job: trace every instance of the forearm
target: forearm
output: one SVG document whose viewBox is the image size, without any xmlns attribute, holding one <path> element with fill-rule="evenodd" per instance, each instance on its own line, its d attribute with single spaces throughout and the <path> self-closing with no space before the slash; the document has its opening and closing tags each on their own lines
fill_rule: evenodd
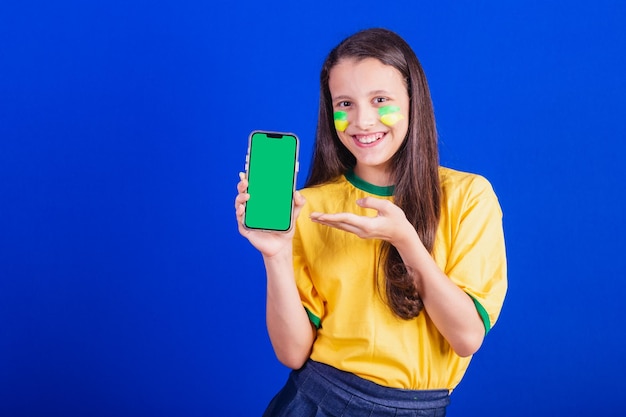
<svg viewBox="0 0 626 417">
<path fill-rule="evenodd" d="M 293 369 L 299 369 L 309 357 L 315 336 L 315 331 L 310 322 L 301 302 L 295 282 L 293 268 L 292 254 L 290 250 L 271 257 L 264 257 L 267 276 L 267 294 L 266 317 L 268 332 L 276 355 L 280 362 Z"/>
<path fill-rule="evenodd" d="M 396 246 L 405 264 L 414 277 L 417 288 L 424 304 L 425 310 L 437 328 L 459 356 L 468 356 L 474 354 L 482 343 L 485 333 L 485 329 L 471 297 L 450 280 L 439 267 L 423 245 L 416 233 L 409 233 Z"/>
</svg>

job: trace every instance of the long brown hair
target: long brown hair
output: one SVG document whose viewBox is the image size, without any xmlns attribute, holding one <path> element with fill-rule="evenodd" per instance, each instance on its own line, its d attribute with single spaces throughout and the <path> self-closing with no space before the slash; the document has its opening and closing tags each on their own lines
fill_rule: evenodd
<svg viewBox="0 0 626 417">
<path fill-rule="evenodd" d="M 322 67 L 320 78 L 320 98 L 318 122 L 311 166 L 305 186 L 319 185 L 337 177 L 354 168 L 356 161 L 354 157 L 340 141 L 334 128 L 332 101 L 328 84 L 330 70 L 342 59 L 357 59 L 374 58 L 397 69 L 405 79 L 410 104 L 408 132 L 404 143 L 393 157 L 391 178 L 394 185 L 394 203 L 402 209 L 428 251 L 432 252 L 440 215 L 440 199 L 439 160 L 434 112 L 426 77 L 419 61 L 411 47 L 396 33 L 383 28 L 374 28 L 358 32 L 343 41 L 329 53 Z M 381 254 L 384 264 L 386 301 L 395 314 L 405 320 L 418 316 L 424 306 L 415 286 L 413 275 L 407 269 L 396 248 L 387 242 L 383 242 Z"/>
</svg>

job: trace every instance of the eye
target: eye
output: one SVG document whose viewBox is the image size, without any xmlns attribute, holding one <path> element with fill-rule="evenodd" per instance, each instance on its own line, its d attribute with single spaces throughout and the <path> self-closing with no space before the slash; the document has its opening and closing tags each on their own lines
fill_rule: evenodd
<svg viewBox="0 0 626 417">
<path fill-rule="evenodd" d="M 374 102 L 378 104 L 387 102 L 389 100 L 385 97 L 376 97 L 374 100 Z"/>
<path fill-rule="evenodd" d="M 349 101 L 341 101 L 336 104 L 337 107 L 349 107 L 351 106 L 351 102 Z"/>
</svg>

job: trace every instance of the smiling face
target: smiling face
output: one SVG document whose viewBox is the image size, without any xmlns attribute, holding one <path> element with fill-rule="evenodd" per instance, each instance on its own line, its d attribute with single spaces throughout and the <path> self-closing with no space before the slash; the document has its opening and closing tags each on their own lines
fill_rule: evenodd
<svg viewBox="0 0 626 417">
<path fill-rule="evenodd" d="M 356 159 L 355 174 L 366 181 L 381 186 L 390 185 L 390 161 L 405 139 L 408 129 L 409 98 L 405 81 L 398 70 L 373 58 L 358 60 L 352 58 L 340 60 L 330 71 L 328 83 L 334 111 L 337 119 L 337 112 L 345 112 L 340 114 L 343 124 L 335 126 L 340 140 Z"/>
</svg>

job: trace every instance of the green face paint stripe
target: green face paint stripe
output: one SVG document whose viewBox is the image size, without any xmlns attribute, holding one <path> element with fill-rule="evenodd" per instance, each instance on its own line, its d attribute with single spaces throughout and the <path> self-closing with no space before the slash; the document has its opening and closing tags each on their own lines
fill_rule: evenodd
<svg viewBox="0 0 626 417">
<path fill-rule="evenodd" d="M 378 112 L 380 116 L 383 116 L 388 114 L 400 112 L 400 108 L 397 106 L 391 105 L 387 105 L 389 106 L 384 106 L 380 108 L 379 108 Z"/>
<path fill-rule="evenodd" d="M 343 111 L 335 111 L 334 114 L 334 120 L 337 121 L 347 121 L 347 112 Z"/>
</svg>

